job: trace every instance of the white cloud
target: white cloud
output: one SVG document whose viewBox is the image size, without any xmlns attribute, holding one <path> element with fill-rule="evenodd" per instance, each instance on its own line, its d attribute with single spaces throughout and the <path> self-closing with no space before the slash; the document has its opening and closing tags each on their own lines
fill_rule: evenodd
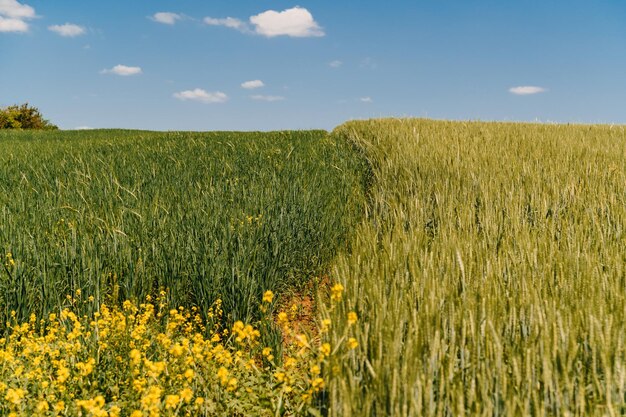
<svg viewBox="0 0 626 417">
<path fill-rule="evenodd" d="M 31 19 L 36 17 L 35 10 L 30 6 L 22 4 L 15 0 L 0 0 L 0 15 L 8 18 L 23 19 Z"/>
<path fill-rule="evenodd" d="M 370 97 L 363 97 L 359 99 L 361 100 L 360 101 L 364 103 L 373 103 L 373 99 Z"/>
<path fill-rule="evenodd" d="M 35 18 L 36 16 L 34 8 L 25 4 L 22 4 L 15 0 L 0 0 L 0 33 L 9 33 L 7 32 L 23 33 L 28 32 L 29 26 L 26 20 Z"/>
<path fill-rule="evenodd" d="M 516 95 L 529 95 L 541 93 L 547 91 L 545 88 L 536 86 L 516 86 L 518 87 L 513 87 L 509 89 L 509 92 Z"/>
<path fill-rule="evenodd" d="M 261 101 L 272 102 L 285 100 L 285 97 L 281 96 L 263 95 L 253 95 L 249 97 L 254 100 Z"/>
<path fill-rule="evenodd" d="M 79 126 L 77 127 L 76 127 L 72 130 L 90 130 L 94 129 L 94 128 L 87 126 Z"/>
<path fill-rule="evenodd" d="M 199 88 L 197 88 L 193 90 L 189 90 L 178 92 L 173 94 L 173 98 L 174 97 L 182 101 L 192 100 L 193 101 L 199 101 L 205 103 L 222 103 L 228 100 L 228 96 L 222 92 L 208 92 Z"/>
<path fill-rule="evenodd" d="M 101 74 L 113 74 L 121 76 L 129 76 L 142 74 L 142 70 L 141 67 L 135 67 L 123 65 L 117 65 L 110 69 L 105 69 L 101 71 Z"/>
<path fill-rule="evenodd" d="M 325 35 L 323 30 L 314 19 L 312 15 L 307 9 L 298 6 L 293 8 L 281 11 L 269 10 L 250 17 L 249 24 L 239 19 L 230 17 L 220 18 L 206 17 L 203 22 L 208 25 L 219 26 L 223 26 L 237 30 L 243 33 L 252 33 L 268 37 L 282 36 L 299 37 L 319 37 Z"/>
<path fill-rule="evenodd" d="M 294 37 L 317 37 L 324 36 L 324 32 L 307 9 L 296 6 L 296 7 L 279 12 L 273 10 L 269 10 L 249 18 L 251 24 L 254 25 L 256 33 L 268 37 L 272 37 L 284 35 Z"/>
<path fill-rule="evenodd" d="M 207 17 L 203 20 L 205 24 L 213 26 L 223 26 L 241 31 L 242 32 L 249 32 L 250 30 L 245 22 L 244 22 L 239 19 L 230 17 L 222 18 L 217 18 Z"/>
<path fill-rule="evenodd" d="M 58 34 L 64 37 L 74 37 L 82 35 L 86 33 L 85 28 L 74 24 L 67 23 L 62 25 L 56 25 L 48 26 L 49 30 Z"/>
<path fill-rule="evenodd" d="M 22 20 L 18 19 L 10 18 L 4 18 L 0 15 L 0 32 L 13 32 L 22 33 L 27 32 L 29 28 L 27 23 Z"/>
<path fill-rule="evenodd" d="M 243 82 L 241 85 L 242 88 L 247 89 L 254 89 L 263 87 L 266 85 L 260 80 L 251 80 L 249 81 Z"/>
<path fill-rule="evenodd" d="M 178 14 L 169 12 L 159 12 L 151 16 L 150 19 L 156 22 L 164 24 L 173 25 L 177 22 L 175 21 L 182 19 L 182 16 Z"/>
<path fill-rule="evenodd" d="M 337 68 L 343 65 L 343 62 L 339 60 L 333 60 L 335 61 L 331 61 L 328 65 L 333 68 Z"/>
</svg>

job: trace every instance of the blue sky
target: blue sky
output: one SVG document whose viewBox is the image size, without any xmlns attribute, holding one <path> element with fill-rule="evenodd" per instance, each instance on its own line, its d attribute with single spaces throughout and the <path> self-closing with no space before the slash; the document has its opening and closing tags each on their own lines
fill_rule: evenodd
<svg viewBox="0 0 626 417">
<path fill-rule="evenodd" d="M 515 1 L 458 0 L 368 1 L 213 1 L 167 0 L 133 1 L 0 0 L 0 106 L 29 101 L 61 128 L 112 127 L 163 130 L 253 130 L 331 128 L 349 119 L 391 116 L 409 116 L 451 119 L 626 123 L 626 4 L 623 0 Z"/>
</svg>

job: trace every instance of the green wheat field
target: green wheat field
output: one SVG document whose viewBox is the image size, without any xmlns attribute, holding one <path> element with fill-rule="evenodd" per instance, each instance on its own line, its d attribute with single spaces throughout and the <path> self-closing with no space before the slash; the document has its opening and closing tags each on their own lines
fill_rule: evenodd
<svg viewBox="0 0 626 417">
<path fill-rule="evenodd" d="M 457 122 L 410 119 L 350 121 L 329 132 L 317 131 L 188 133 L 111 130 L 0 133 L 0 415 L 163 416 L 618 416 L 626 414 L 626 132 L 624 126 Z"/>
</svg>

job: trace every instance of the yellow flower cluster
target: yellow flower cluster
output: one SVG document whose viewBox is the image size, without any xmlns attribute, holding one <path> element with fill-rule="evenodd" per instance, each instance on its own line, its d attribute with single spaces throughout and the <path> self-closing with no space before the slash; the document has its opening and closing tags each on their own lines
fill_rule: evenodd
<svg viewBox="0 0 626 417">
<path fill-rule="evenodd" d="M 294 416 L 305 412 L 316 395 L 328 386 L 329 370 L 359 345 L 354 338 L 345 339 L 345 343 L 333 347 L 329 342 L 327 331 L 331 326 L 330 318 L 323 320 L 318 335 L 309 336 L 296 332 L 287 312 L 279 312 L 274 318 L 268 315 L 258 327 L 238 321 L 226 328 L 220 299 L 202 316 L 196 308 L 167 309 L 166 294 L 163 290 L 156 298 L 148 297 L 141 305 L 127 300 L 119 307 L 105 305 L 93 306 L 96 312 L 91 316 L 78 316 L 72 306 L 39 321 L 34 315 L 25 323 L 9 322 L 4 338 L 0 338 L 0 415 L 23 415 L 44 416 L 55 415 L 113 417 L 125 415 L 146 417 L 176 415 L 275 415 L 278 409 Z M 263 346 L 260 328 L 271 328 L 278 324 L 285 343 L 276 347 Z M 261 302 L 269 306 L 273 301 L 274 293 L 266 291 Z M 353 324 L 358 320 L 355 312 L 349 312 L 346 323 Z M 349 328 L 343 323 L 338 323 L 337 327 Z M 80 290 L 75 290 L 75 296 L 80 298 Z"/>
<path fill-rule="evenodd" d="M 6 253 L 4 265 L 6 272 L 10 275 L 12 274 L 13 270 L 16 266 L 16 263 L 11 252 L 7 252 L 9 253 Z"/>
<path fill-rule="evenodd" d="M 236 218 L 232 219 L 230 227 L 231 230 L 235 230 L 236 226 L 242 227 L 243 226 L 249 226 L 253 225 L 260 226 L 264 223 L 262 221 L 263 215 L 259 214 L 256 216 L 243 214 L 240 219 Z"/>
<path fill-rule="evenodd" d="M 317 328 L 317 333 L 310 335 L 301 332 L 301 326 L 297 325 L 299 306 L 295 303 L 286 311 L 279 311 L 275 316 L 274 322 L 279 325 L 282 331 L 283 339 L 287 341 L 283 346 L 283 367 L 274 371 L 274 378 L 287 392 L 291 392 L 295 378 L 301 378 L 301 373 L 306 371 L 306 380 L 307 388 L 300 396 L 301 401 L 309 405 L 319 393 L 327 389 L 337 375 L 341 366 L 346 366 L 354 358 L 355 350 L 359 345 L 358 341 L 353 337 L 354 331 L 353 325 L 358 322 L 358 314 L 354 311 L 350 311 L 342 317 L 335 313 L 343 307 L 340 303 L 344 290 L 343 285 L 336 283 L 330 289 L 331 306 L 322 306 L 322 317 Z M 272 351 L 267 348 L 262 352 L 268 361 L 273 363 Z M 336 330 L 337 334 L 330 335 L 331 328 Z M 337 322 L 333 324 L 332 316 Z"/>
<path fill-rule="evenodd" d="M 331 300 L 334 301 L 339 301 L 341 300 L 344 289 L 343 285 L 339 283 L 336 284 L 331 287 Z"/>
</svg>

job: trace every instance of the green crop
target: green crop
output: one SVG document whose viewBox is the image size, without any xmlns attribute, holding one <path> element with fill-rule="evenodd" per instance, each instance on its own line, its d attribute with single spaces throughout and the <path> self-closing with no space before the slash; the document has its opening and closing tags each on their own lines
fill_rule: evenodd
<svg viewBox="0 0 626 417">
<path fill-rule="evenodd" d="M 330 413 L 339 416 L 586 415 L 623 415 L 626 411 L 626 139 L 625 127 L 445 122 L 418 120 L 375 120 L 343 124 L 332 133 L 335 138 L 349 141 L 369 162 L 368 214 L 354 233 L 351 253 L 337 256 L 333 275 L 347 287 L 342 309 L 332 312 L 342 317 L 353 309 L 359 314 L 358 334 L 359 354 L 342 365 L 330 387 Z"/>
<path fill-rule="evenodd" d="M 344 247 L 347 235 L 362 213 L 361 165 L 345 143 L 333 143 L 324 131 L 256 133 L 165 133 L 105 130 L 75 132 L 26 132 L 0 133 L 0 250 L 12 258 L 2 260 L 8 268 L 0 273 L 0 324 L 15 311 L 17 321 L 27 319 L 32 312 L 41 318 L 65 303 L 66 296 L 94 297 L 96 306 L 102 301 L 117 303 L 127 299 L 143 300 L 145 296 L 166 287 L 170 305 L 197 306 L 205 312 L 217 298 L 221 299 L 229 321 L 254 319 L 264 290 L 282 291 L 321 273 L 337 251 Z"/>
</svg>

